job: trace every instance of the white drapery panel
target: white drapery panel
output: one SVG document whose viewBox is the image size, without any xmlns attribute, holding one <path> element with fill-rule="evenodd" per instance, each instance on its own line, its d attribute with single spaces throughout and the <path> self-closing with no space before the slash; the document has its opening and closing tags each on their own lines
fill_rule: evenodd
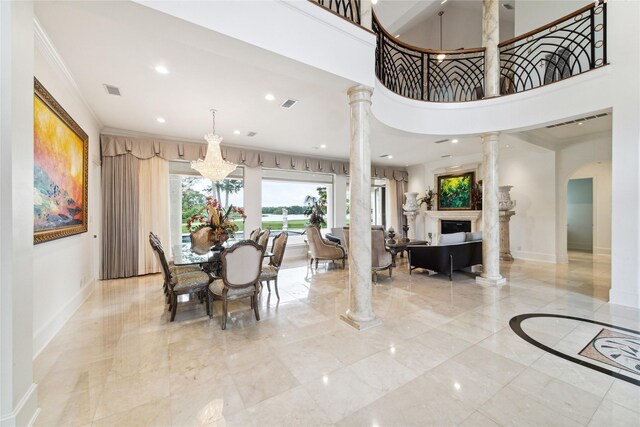
<svg viewBox="0 0 640 427">
<path fill-rule="evenodd" d="M 141 275 L 161 272 L 161 266 L 154 253 L 149 243 L 149 233 L 153 232 L 158 235 L 168 256 L 170 256 L 169 191 L 169 166 L 167 161 L 159 157 L 153 157 L 146 160 L 140 160 L 139 179 L 139 191 L 138 230 L 139 245 L 138 256 L 138 274 Z"/>
</svg>

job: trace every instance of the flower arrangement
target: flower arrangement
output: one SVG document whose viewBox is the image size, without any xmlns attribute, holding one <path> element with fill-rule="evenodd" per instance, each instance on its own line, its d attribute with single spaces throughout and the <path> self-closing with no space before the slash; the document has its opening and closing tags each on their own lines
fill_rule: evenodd
<svg viewBox="0 0 640 427">
<path fill-rule="evenodd" d="M 218 200 L 210 196 L 207 196 L 205 205 L 195 214 L 186 220 L 187 229 L 193 233 L 205 227 L 209 227 L 212 229 L 210 239 L 213 241 L 223 241 L 231 235 L 238 231 L 238 225 L 231 219 L 232 214 L 237 214 L 245 220 L 247 216 L 242 208 L 231 205 L 226 209 L 220 204 Z"/>
<path fill-rule="evenodd" d="M 430 210 L 432 209 L 434 201 L 438 194 L 430 187 L 426 190 L 424 197 L 420 198 L 417 200 L 420 205 L 425 204 L 427 205 L 427 209 Z"/>
</svg>

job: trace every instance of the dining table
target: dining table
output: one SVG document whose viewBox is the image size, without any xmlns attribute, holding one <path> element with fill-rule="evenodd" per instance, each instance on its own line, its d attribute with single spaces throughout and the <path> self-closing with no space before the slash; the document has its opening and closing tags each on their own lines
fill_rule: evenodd
<svg viewBox="0 0 640 427">
<path fill-rule="evenodd" d="M 184 242 L 178 245 L 172 246 L 174 263 L 176 266 L 189 265 L 201 265 L 204 271 L 210 274 L 214 277 L 219 277 L 221 265 L 221 260 L 220 256 L 222 252 L 240 241 L 239 239 L 229 239 L 220 246 L 203 248 L 192 247 L 191 242 Z M 265 251 L 262 258 L 270 258 L 275 255 L 269 251 Z"/>
</svg>

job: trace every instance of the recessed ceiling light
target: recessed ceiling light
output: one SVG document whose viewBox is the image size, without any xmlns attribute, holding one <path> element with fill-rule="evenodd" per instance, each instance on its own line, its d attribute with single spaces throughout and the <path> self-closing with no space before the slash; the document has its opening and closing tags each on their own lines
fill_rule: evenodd
<svg viewBox="0 0 640 427">
<path fill-rule="evenodd" d="M 158 123 L 164 123 L 166 122 L 165 118 L 161 117 L 159 117 L 156 119 Z"/>
<path fill-rule="evenodd" d="M 510 145 L 508 144 L 507 143 L 505 147 L 507 148 L 510 148 Z"/>
<path fill-rule="evenodd" d="M 273 94 L 266 94 L 265 97 L 266 100 L 268 101 L 272 101 L 276 98 L 275 97 Z"/>
<path fill-rule="evenodd" d="M 458 139 L 453 139 L 451 142 L 454 144 L 458 143 L 459 142 Z"/>
<path fill-rule="evenodd" d="M 378 3 L 378 0 L 371 0 L 371 4 L 375 5 L 376 4 Z"/>
<path fill-rule="evenodd" d="M 397 38 L 401 37 L 400 36 L 400 34 L 398 34 L 394 37 Z"/>
<path fill-rule="evenodd" d="M 325 149 L 327 147 L 326 144 L 322 144 L 321 143 L 320 148 Z"/>
<path fill-rule="evenodd" d="M 168 74 L 169 72 L 167 68 L 165 66 L 161 65 L 157 65 L 155 68 L 155 71 L 161 74 Z"/>
<path fill-rule="evenodd" d="M 388 159 L 392 159 L 393 157 L 394 156 L 390 155 L 389 154 Z"/>
<path fill-rule="evenodd" d="M 442 0 L 441 3 L 441 5 L 445 4 L 448 0 Z"/>
<path fill-rule="evenodd" d="M 580 125 L 583 125 L 583 122 L 579 122 L 576 124 Z"/>
<path fill-rule="evenodd" d="M 239 135 L 241 133 L 240 130 L 234 130 L 233 133 L 237 135 Z"/>
</svg>

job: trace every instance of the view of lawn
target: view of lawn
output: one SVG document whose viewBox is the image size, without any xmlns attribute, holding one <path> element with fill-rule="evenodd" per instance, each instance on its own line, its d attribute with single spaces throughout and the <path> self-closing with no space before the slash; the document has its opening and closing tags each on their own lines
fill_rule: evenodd
<svg viewBox="0 0 640 427">
<path fill-rule="evenodd" d="M 288 229 L 295 230 L 303 230 L 308 221 L 304 219 L 300 219 L 296 220 L 288 220 Z M 283 221 L 263 221 L 261 228 L 265 229 L 268 228 L 272 230 L 282 230 Z M 235 223 L 237 223 L 240 232 L 244 230 L 244 223 L 239 221 Z M 186 226 L 186 223 L 182 223 L 182 233 L 189 233 Z"/>
</svg>

